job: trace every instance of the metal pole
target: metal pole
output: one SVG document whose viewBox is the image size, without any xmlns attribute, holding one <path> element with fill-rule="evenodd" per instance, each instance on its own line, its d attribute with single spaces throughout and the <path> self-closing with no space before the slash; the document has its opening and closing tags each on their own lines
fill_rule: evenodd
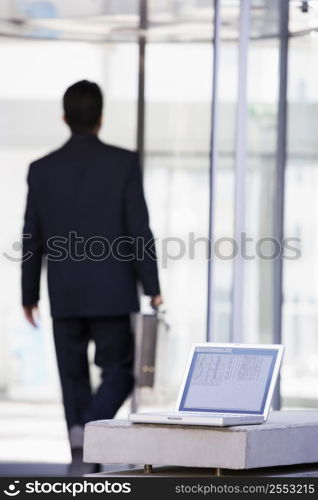
<svg viewBox="0 0 318 500">
<path fill-rule="evenodd" d="M 138 79 L 138 95 L 137 118 L 137 135 L 136 139 L 137 145 L 137 150 L 140 156 L 140 165 L 143 172 L 144 165 L 144 148 L 145 126 L 145 64 L 146 42 L 147 16 L 147 0 L 140 0 L 139 9 L 140 9 L 139 36 L 138 45 L 139 43 L 139 56 Z"/>
<path fill-rule="evenodd" d="M 139 35 L 139 51 L 138 74 L 138 95 L 137 118 L 137 137 L 136 135 L 137 150 L 139 153 L 139 158 L 141 170 L 143 173 L 144 165 L 144 146 L 145 124 L 145 59 L 146 39 L 147 17 L 147 0 L 140 0 L 139 8 L 140 10 L 140 17 L 139 26 L 140 30 Z M 131 412 L 133 413 L 138 410 L 139 399 L 138 382 L 136 382 L 132 393 L 131 402 Z M 134 364 L 135 370 L 138 369 L 140 362 L 138 354 L 140 350 L 140 346 L 136 344 L 136 354 Z M 134 338 L 138 338 L 138 328 L 141 326 L 135 322 L 134 327 L 137 334 Z"/>
<path fill-rule="evenodd" d="M 246 171 L 247 113 L 247 82 L 248 60 L 248 50 L 250 31 L 250 0 L 245 0 L 240 2 L 240 28 L 239 43 L 238 74 L 238 91 L 236 117 L 235 172 L 235 227 L 234 236 L 238 249 L 240 248 L 241 236 L 245 228 L 245 193 Z M 243 322 L 244 300 L 244 261 L 239 250 L 234 262 L 232 297 L 232 315 L 231 342 L 241 342 L 243 339 Z"/>
<path fill-rule="evenodd" d="M 278 119 L 277 148 L 276 157 L 275 193 L 273 217 L 273 235 L 281 244 L 284 236 L 284 206 L 285 184 L 285 172 L 287 153 L 287 97 L 288 75 L 288 52 L 289 32 L 288 28 L 289 14 L 289 0 L 280 0 L 280 42 L 279 65 L 279 86 Z M 283 261 L 281 257 L 274 260 L 273 265 L 273 339 L 274 343 L 282 343 L 282 317 L 283 295 L 282 284 L 283 286 Z M 281 401 L 280 394 L 280 385 L 278 381 L 274 395 L 273 402 L 273 407 L 279 410 Z"/>
<path fill-rule="evenodd" d="M 209 207 L 209 236 L 210 246 L 208 266 L 208 295 L 207 318 L 207 340 L 210 341 L 215 340 L 215 337 L 213 329 L 213 319 L 214 289 L 213 272 L 212 249 L 212 245 L 214 233 L 214 203 L 215 197 L 214 193 L 217 164 L 217 143 L 218 121 L 218 74 L 219 66 L 220 44 L 220 32 L 221 28 L 220 11 L 220 0 L 214 0 L 214 25 L 213 52 L 212 97 L 211 120 L 211 147 L 209 181 L 209 190 L 210 194 Z"/>
</svg>

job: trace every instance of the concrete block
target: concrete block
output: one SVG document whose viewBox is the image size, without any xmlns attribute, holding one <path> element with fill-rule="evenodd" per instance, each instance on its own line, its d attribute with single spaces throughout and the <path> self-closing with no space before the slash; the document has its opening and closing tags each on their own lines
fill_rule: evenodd
<svg viewBox="0 0 318 500">
<path fill-rule="evenodd" d="M 267 422 L 260 425 L 237 426 L 228 428 L 212 427 L 142 424 L 133 424 L 125 420 L 108 420 L 91 422 L 85 426 L 84 451 L 84 461 L 106 464 L 153 464 L 161 466 L 170 466 L 239 469 L 246 469 L 318 462 L 318 411 L 281 411 L 271 413 Z"/>
</svg>

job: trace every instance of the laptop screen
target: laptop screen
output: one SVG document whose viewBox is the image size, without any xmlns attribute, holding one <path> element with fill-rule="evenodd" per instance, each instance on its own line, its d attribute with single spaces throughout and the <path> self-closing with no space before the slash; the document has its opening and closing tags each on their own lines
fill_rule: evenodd
<svg viewBox="0 0 318 500">
<path fill-rule="evenodd" d="M 222 412 L 262 414 L 264 410 L 278 352 L 276 349 L 228 347 L 196 347 L 194 352 L 179 408 L 180 411 Z"/>
</svg>

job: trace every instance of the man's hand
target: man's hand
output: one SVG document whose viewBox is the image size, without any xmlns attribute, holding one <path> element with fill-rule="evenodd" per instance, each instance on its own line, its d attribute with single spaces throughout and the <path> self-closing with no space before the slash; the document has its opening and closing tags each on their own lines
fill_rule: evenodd
<svg viewBox="0 0 318 500">
<path fill-rule="evenodd" d="M 150 304 L 153 309 L 157 309 L 163 302 L 161 295 L 156 295 L 151 298 Z"/>
<path fill-rule="evenodd" d="M 35 317 L 38 309 L 38 305 L 36 304 L 32 305 L 23 307 L 25 317 L 30 324 L 34 327 L 38 326 L 35 320 Z"/>
</svg>

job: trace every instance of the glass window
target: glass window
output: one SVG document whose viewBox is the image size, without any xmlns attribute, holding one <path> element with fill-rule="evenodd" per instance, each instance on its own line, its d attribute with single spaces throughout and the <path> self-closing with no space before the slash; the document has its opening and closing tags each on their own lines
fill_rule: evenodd
<svg viewBox="0 0 318 500">
<path fill-rule="evenodd" d="M 279 43 L 277 39 L 260 39 L 250 42 L 248 57 L 248 73 L 247 94 L 248 104 L 247 127 L 247 147 L 245 193 L 245 225 L 246 241 L 242 245 L 244 272 L 244 283 L 241 287 L 244 291 L 244 340 L 249 342 L 272 343 L 273 313 L 273 265 L 276 249 L 272 242 L 274 216 L 273 211 L 276 162 L 278 96 L 279 80 L 278 69 Z"/>
<path fill-rule="evenodd" d="M 43 2 L 36 0 L 1 0 L 0 5 L 0 31 L 2 35 L 39 39 L 84 41 L 99 42 L 105 41 L 120 42 L 135 42 L 139 25 L 139 0 L 107 0 L 78 0 L 74 2 L 66 2 L 62 0 L 52 0 Z"/>
<path fill-rule="evenodd" d="M 307 0 L 303 1 L 295 0 L 289 0 L 289 31 L 292 33 L 308 31 L 318 28 L 318 0 Z"/>
<path fill-rule="evenodd" d="M 147 45 L 146 70 L 146 131 L 145 184 L 151 219 L 157 238 L 161 264 L 160 273 L 168 320 L 171 326 L 167 339 L 168 344 L 166 357 L 158 366 L 158 370 L 166 373 L 165 387 L 161 386 L 158 391 L 171 389 L 171 404 L 175 403 L 175 398 L 191 343 L 206 341 L 207 271 L 206 242 L 194 241 L 208 236 L 210 122 L 211 104 L 212 49 L 209 43 L 191 44 L 158 44 Z"/>
<path fill-rule="evenodd" d="M 299 238 L 300 242 L 291 243 L 301 250 L 301 257 L 293 260 L 285 260 L 284 268 L 283 342 L 286 347 L 282 384 L 283 404 L 302 406 L 317 406 L 318 396 L 317 378 L 318 374 L 318 340 L 317 333 L 318 311 L 318 266 L 317 262 L 318 246 L 318 216 L 317 192 L 318 186 L 318 143 L 317 139 L 318 115 L 318 102 L 316 66 L 315 65 L 318 43 L 317 39 L 308 34 L 307 36 L 291 38 L 289 49 L 288 119 L 288 157 L 286 173 L 285 218 L 285 235 Z"/>
</svg>

